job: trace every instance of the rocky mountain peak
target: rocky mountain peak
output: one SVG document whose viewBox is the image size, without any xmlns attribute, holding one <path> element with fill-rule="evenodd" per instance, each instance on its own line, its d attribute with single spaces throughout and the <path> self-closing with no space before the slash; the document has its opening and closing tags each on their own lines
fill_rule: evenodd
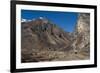
<svg viewBox="0 0 100 73">
<path fill-rule="evenodd" d="M 48 19 L 43 17 L 39 17 L 39 18 L 33 20 L 33 22 L 37 25 L 39 25 L 48 24 L 49 20 Z"/>
</svg>

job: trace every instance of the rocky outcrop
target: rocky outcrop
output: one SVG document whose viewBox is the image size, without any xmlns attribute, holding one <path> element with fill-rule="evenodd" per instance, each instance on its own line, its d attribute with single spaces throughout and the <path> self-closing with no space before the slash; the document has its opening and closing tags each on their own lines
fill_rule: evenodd
<svg viewBox="0 0 100 73">
<path fill-rule="evenodd" d="M 80 13 L 78 19 L 77 23 L 74 34 L 73 47 L 74 51 L 77 52 L 81 51 L 85 51 L 89 53 L 90 49 L 90 14 L 86 13 Z"/>
</svg>

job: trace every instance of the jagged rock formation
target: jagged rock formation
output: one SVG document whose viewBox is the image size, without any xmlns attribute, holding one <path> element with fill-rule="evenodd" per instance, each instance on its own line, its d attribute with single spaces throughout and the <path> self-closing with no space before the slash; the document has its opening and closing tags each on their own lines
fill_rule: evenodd
<svg viewBox="0 0 100 73">
<path fill-rule="evenodd" d="M 86 13 L 83 13 L 79 14 L 79 15 L 77 23 L 74 34 L 76 34 L 74 36 L 73 47 L 74 51 L 84 51 L 89 53 L 90 51 L 90 14 Z"/>
<path fill-rule="evenodd" d="M 66 32 L 55 24 L 49 20 L 45 18 L 41 17 L 30 21 L 24 22 L 24 21 L 22 22 L 21 31 L 21 46 L 22 62 L 31 62 L 46 61 L 59 60 L 57 61 L 64 60 L 71 60 L 84 59 L 88 59 L 89 57 L 90 56 L 86 54 L 89 54 L 90 46 L 90 15 L 87 13 L 80 13 L 78 19 L 75 29 L 76 30 L 72 33 Z M 81 53 L 82 54 L 75 55 L 74 51 L 75 52 L 85 52 L 85 56 Z"/>
</svg>

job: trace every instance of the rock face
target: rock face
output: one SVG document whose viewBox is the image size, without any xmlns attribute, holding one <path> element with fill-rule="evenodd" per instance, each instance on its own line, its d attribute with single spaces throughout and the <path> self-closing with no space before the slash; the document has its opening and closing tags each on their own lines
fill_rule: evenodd
<svg viewBox="0 0 100 73">
<path fill-rule="evenodd" d="M 74 60 L 87 59 L 89 58 L 90 50 L 90 15 L 87 13 L 80 13 L 78 17 L 77 23 L 75 29 L 76 30 L 72 33 L 66 32 L 51 21 L 48 20 L 48 19 L 41 17 L 38 18 L 27 22 L 22 22 L 21 27 L 21 50 L 22 62 L 31 62 L 46 61 L 50 61 L 59 60 L 57 61 L 64 60 Z M 82 53 L 77 54 L 77 56 L 74 54 L 80 52 Z M 86 55 L 83 55 L 84 54 Z"/>
<path fill-rule="evenodd" d="M 90 14 L 86 13 L 88 14 L 84 13 L 83 13 L 79 14 L 79 15 L 77 23 L 75 30 L 74 35 L 73 47 L 74 51 L 84 51 L 89 52 L 90 50 Z"/>
</svg>

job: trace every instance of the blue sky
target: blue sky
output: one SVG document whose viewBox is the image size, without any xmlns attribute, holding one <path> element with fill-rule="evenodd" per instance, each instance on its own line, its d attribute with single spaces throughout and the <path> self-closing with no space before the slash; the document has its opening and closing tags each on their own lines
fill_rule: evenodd
<svg viewBox="0 0 100 73">
<path fill-rule="evenodd" d="M 21 10 L 21 18 L 26 19 L 30 19 L 28 20 L 33 19 L 35 19 L 41 17 L 47 18 L 48 19 L 54 23 L 54 24 L 59 25 L 57 26 L 63 29 L 63 30 L 69 32 L 73 32 L 78 18 L 78 13 L 72 12 L 60 12 L 56 11 L 58 12 L 54 11 L 43 11 L 29 10 Z"/>
</svg>

